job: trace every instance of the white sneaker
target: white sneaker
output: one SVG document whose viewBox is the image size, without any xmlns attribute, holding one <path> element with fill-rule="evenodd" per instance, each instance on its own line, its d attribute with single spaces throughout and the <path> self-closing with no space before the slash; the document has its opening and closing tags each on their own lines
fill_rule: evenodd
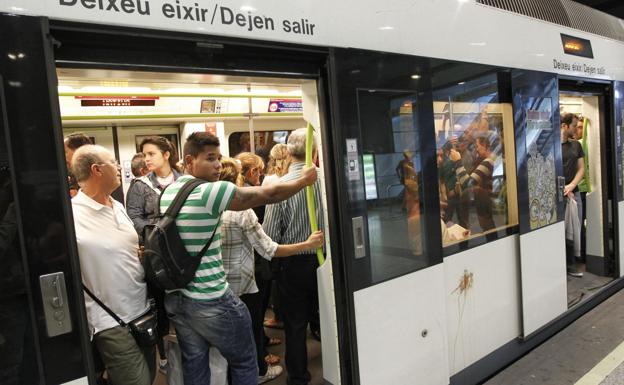
<svg viewBox="0 0 624 385">
<path fill-rule="evenodd" d="M 276 378 L 283 373 L 283 368 L 279 365 L 272 365 L 274 366 L 268 365 L 266 374 L 262 376 L 258 376 L 258 384 L 261 384 L 272 380 Z"/>
</svg>

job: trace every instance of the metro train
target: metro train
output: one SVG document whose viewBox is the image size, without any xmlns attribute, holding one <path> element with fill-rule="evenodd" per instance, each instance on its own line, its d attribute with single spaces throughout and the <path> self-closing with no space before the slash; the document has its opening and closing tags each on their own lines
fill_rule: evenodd
<svg viewBox="0 0 624 385">
<path fill-rule="evenodd" d="M 180 146 L 191 132 L 207 131 L 219 136 L 224 155 L 263 149 L 286 140 L 289 132 L 310 122 L 320 137 L 320 175 L 323 188 L 327 260 L 318 270 L 321 329 L 321 376 L 311 383 L 376 385 L 385 383 L 406 385 L 475 384 L 483 382 L 624 287 L 624 115 L 624 21 L 567 0 L 325 1 L 280 2 L 276 0 L 7 0 L 0 3 L 0 62 L 2 263 L 0 278 L 0 382 L 10 384 L 96 384 L 95 371 L 85 312 L 62 138 L 78 130 L 115 153 L 122 166 L 123 194 L 131 180 L 130 161 L 143 135 L 164 135 Z M 578 137 L 586 151 L 585 203 L 582 278 L 567 275 L 560 117 L 569 112 L 584 118 Z M 484 160 L 488 161 L 487 187 L 466 180 Z"/>
</svg>

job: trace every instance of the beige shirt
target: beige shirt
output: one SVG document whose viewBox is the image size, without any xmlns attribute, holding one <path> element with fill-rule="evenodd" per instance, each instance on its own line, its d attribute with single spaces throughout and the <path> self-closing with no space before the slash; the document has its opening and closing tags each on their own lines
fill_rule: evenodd
<svg viewBox="0 0 624 385">
<path fill-rule="evenodd" d="M 147 292 L 144 276 L 144 271 L 137 254 L 138 246 L 138 237 L 131 221 L 121 204 L 111 198 L 113 208 L 100 204 L 80 191 L 72 200 L 76 237 L 83 282 L 95 295 L 124 321 L 128 322 L 137 318 L 148 311 Z M 84 292 L 87 317 L 92 335 L 119 325 L 113 318 Z"/>
</svg>

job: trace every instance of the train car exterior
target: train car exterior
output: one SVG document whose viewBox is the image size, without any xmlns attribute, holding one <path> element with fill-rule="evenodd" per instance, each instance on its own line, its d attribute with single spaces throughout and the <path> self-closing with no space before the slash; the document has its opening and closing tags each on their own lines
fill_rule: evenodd
<svg viewBox="0 0 624 385">
<path fill-rule="evenodd" d="M 3 227 L 9 229 L 4 240 L 7 270 L 0 320 L 13 339 L 6 345 L 13 364 L 0 373 L 28 384 L 95 384 L 64 158 L 56 68 L 205 73 L 302 79 L 304 95 L 318 101 L 302 115 L 322 133 L 324 182 L 327 190 L 328 239 L 331 258 L 318 272 L 323 334 L 323 377 L 326 384 L 475 384 L 487 378 L 624 287 L 624 159 L 624 22 L 566 0 L 521 0 L 516 7 L 494 0 L 387 1 L 315 1 L 284 4 L 278 1 L 92 0 L 10 0 L 0 3 L 0 104 L 2 129 Z M 597 276 L 611 277 L 589 299 L 570 304 L 566 271 L 562 152 L 559 132 L 562 92 L 579 101 L 597 133 L 590 142 L 594 195 L 588 195 L 588 224 L 597 230 L 587 238 L 587 265 Z M 488 139 L 483 158 L 492 160 L 488 196 L 451 189 L 471 202 L 468 224 L 460 229 L 446 226 L 439 213 L 450 203 L 441 200 L 441 170 L 445 148 L 456 153 L 466 131 Z"/>
</svg>

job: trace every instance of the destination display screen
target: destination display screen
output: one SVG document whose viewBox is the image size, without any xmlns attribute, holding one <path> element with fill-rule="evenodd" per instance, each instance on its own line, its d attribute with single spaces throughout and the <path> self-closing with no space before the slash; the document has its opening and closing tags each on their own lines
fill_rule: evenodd
<svg viewBox="0 0 624 385">
<path fill-rule="evenodd" d="M 561 34 L 562 43 L 564 51 L 564 53 L 572 55 L 584 57 L 593 59 L 594 57 L 590 41 L 586 39 L 579 38 L 564 34 Z"/>
</svg>

